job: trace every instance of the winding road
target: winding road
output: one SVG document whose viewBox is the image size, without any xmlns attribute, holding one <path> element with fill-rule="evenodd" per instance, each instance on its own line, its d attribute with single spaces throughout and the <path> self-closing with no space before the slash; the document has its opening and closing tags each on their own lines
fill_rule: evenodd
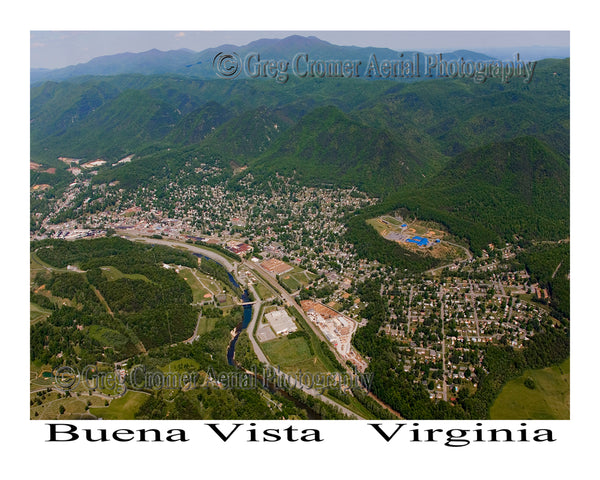
<svg viewBox="0 0 600 480">
<path fill-rule="evenodd" d="M 128 239 L 139 241 L 146 243 L 164 245 L 172 247 L 184 248 L 193 253 L 198 253 L 206 256 L 218 262 L 222 265 L 230 272 L 235 272 L 235 267 L 232 261 L 213 251 L 196 246 L 171 240 L 149 238 L 137 235 L 124 234 Z M 253 307 L 253 316 L 247 328 L 253 349 L 257 357 L 267 368 L 271 368 L 276 371 L 275 367 L 270 364 L 266 356 L 260 347 L 253 334 L 255 324 L 256 324 L 262 303 L 256 291 L 252 285 L 248 286 L 255 299 L 257 299 Z M 335 407 L 345 415 L 352 418 L 359 419 L 364 419 L 359 415 L 335 401 L 323 395 L 316 390 L 296 381 L 296 386 L 308 394 L 326 403 Z M 276 290 L 289 304 L 298 310 L 307 321 L 308 325 L 312 327 L 311 323 L 306 317 L 305 313 L 295 301 L 291 295 L 276 282 L 268 282 L 270 286 Z M 251 262 L 244 261 L 244 265 L 252 271 L 260 273 L 263 278 L 268 281 L 269 276 L 267 272 Z M 313 329 L 319 338 L 324 340 L 323 335 Z M 197 332 L 194 332 L 194 336 L 185 341 L 188 342 L 194 339 Z M 278 376 L 283 377 L 289 376 L 282 372 Z"/>
</svg>

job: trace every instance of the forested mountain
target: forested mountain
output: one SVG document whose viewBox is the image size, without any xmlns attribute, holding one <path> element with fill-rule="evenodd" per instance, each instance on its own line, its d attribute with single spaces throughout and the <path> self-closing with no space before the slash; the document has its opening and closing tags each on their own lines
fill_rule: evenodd
<svg viewBox="0 0 600 480">
<path fill-rule="evenodd" d="M 356 186 L 383 199 L 389 197 L 389 206 L 402 205 L 444 223 L 477 250 L 501 237 L 563 238 L 568 230 L 569 134 L 569 60 L 540 60 L 530 84 L 516 78 L 505 84 L 494 78 L 482 84 L 464 79 L 437 79 L 408 83 L 354 79 L 291 79 L 283 85 L 271 79 L 204 80 L 187 75 L 147 75 L 133 74 L 74 78 L 59 83 L 45 82 L 31 89 L 31 160 L 58 170 L 54 176 L 40 170 L 31 175 L 32 181 L 66 186 L 71 178 L 58 156 L 86 159 L 104 158 L 110 165 L 126 155 L 136 154 L 131 163 L 101 170 L 94 183 L 120 180 L 126 189 L 204 162 L 216 165 L 232 175 L 238 166 L 249 167 L 243 172 L 259 180 L 278 173 L 308 185 Z M 259 49 L 275 56 L 303 46 L 314 48 L 315 55 L 332 55 L 340 48 L 313 38 L 291 37 L 283 41 L 260 41 L 237 53 Z M 158 58 L 156 52 L 144 58 Z"/>
<path fill-rule="evenodd" d="M 296 175 L 303 183 L 312 184 L 330 183 L 348 187 L 354 185 L 362 189 L 382 193 L 388 190 L 394 190 L 405 184 L 422 169 L 422 160 L 405 149 L 400 141 L 394 140 L 386 131 L 371 127 L 351 119 L 336 107 L 319 107 L 307 114 L 292 128 L 280 137 L 270 150 L 253 164 L 258 173 L 277 173 L 287 176 Z"/>
<path fill-rule="evenodd" d="M 522 137 L 506 142 L 496 143 L 465 152 L 452 159 L 441 172 L 417 188 L 403 190 L 395 197 L 396 207 L 403 206 L 419 213 L 420 217 L 435 220 L 446 224 L 455 234 L 468 239 L 475 250 L 479 250 L 500 237 L 510 239 L 515 235 L 519 237 L 557 240 L 569 235 L 569 167 L 566 161 L 541 141 L 531 137 Z"/>
<path fill-rule="evenodd" d="M 63 156 L 90 159 L 101 157 L 111 163 L 130 153 L 141 159 L 145 151 L 194 144 L 226 155 L 225 162 L 265 164 L 264 158 L 272 158 L 269 169 L 288 170 L 292 164 L 289 153 L 279 160 L 283 146 L 272 142 L 288 127 L 294 127 L 296 146 L 309 142 L 309 122 L 299 123 L 306 114 L 312 113 L 311 120 L 320 116 L 320 108 L 334 106 L 346 115 L 327 116 L 318 121 L 327 121 L 338 142 L 352 144 L 358 123 L 378 132 L 381 151 L 401 150 L 401 159 L 409 164 L 416 158 L 426 177 L 440 169 L 454 154 L 490 143 L 526 135 L 540 139 L 562 156 L 568 158 L 569 118 L 568 60 L 552 60 L 539 63 L 532 84 L 525 85 L 518 80 L 506 85 L 492 81 L 481 84 L 460 80 L 434 80 L 410 84 L 382 81 L 325 79 L 306 81 L 292 79 L 285 86 L 268 81 L 206 81 L 174 76 L 151 76 L 135 75 L 81 78 L 67 83 L 47 83 L 31 88 L 31 157 L 33 161 L 59 167 L 56 157 Z M 331 149 L 317 145 L 311 155 L 317 164 L 331 153 Z M 365 147 L 356 163 L 363 164 L 369 147 Z M 323 169 L 320 173 L 328 182 L 333 175 Z M 372 134 L 363 129 L 360 139 L 369 138 Z M 352 176 L 337 177 L 343 182 L 352 181 Z M 384 180 L 389 172 L 382 169 Z M 376 156 L 373 164 L 379 169 Z"/>
</svg>

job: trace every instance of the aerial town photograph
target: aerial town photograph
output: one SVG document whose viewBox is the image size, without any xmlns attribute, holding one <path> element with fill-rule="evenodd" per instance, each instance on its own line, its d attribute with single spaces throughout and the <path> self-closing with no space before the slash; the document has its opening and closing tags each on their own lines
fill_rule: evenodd
<svg viewBox="0 0 600 480">
<path fill-rule="evenodd" d="M 108 420 L 568 420 L 570 416 L 570 56 L 568 31 L 429 32 L 411 37 L 390 31 L 386 38 L 366 32 L 210 32 L 32 31 L 30 83 L 30 276 L 30 419 L 43 421 Z M 72 58 L 52 57 L 69 46 Z M 105 52 L 104 44 L 121 45 L 121 50 Z"/>
</svg>

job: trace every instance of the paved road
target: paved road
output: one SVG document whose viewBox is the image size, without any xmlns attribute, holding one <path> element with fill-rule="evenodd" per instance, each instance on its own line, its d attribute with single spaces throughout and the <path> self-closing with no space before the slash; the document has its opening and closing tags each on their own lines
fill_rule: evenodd
<svg viewBox="0 0 600 480">
<path fill-rule="evenodd" d="M 266 356 L 258 344 L 254 336 L 254 330 L 258 317 L 262 303 L 253 285 L 249 285 L 249 288 L 253 295 L 255 299 L 257 299 L 255 304 L 253 307 L 253 313 L 252 318 L 247 328 L 248 335 L 254 351 L 260 362 L 263 363 L 268 364 L 268 360 Z"/>
<path fill-rule="evenodd" d="M 192 336 L 188 339 L 186 341 L 185 339 L 183 343 L 191 343 L 195 340 L 198 335 L 198 331 L 202 315 L 202 310 L 199 311 L 198 317 L 196 326 Z"/>
<path fill-rule="evenodd" d="M 222 264 L 230 272 L 234 272 L 234 266 L 231 261 L 219 254 L 202 248 L 197 246 L 170 240 L 148 238 L 135 235 L 126 235 L 129 239 L 141 241 L 147 243 L 165 245 L 173 247 L 184 247 L 194 253 L 202 254 Z M 258 318 L 258 313 L 260 309 L 260 300 L 253 306 L 253 317 L 248 327 L 249 331 L 249 337 L 254 350 L 259 360 L 264 363 L 269 367 L 273 368 L 260 348 L 252 333 L 255 324 Z M 310 395 L 315 397 L 324 402 L 336 407 L 343 413 L 351 418 L 364 419 L 360 416 L 343 406 L 329 398 L 324 396 L 316 390 L 301 384 L 296 385 Z M 279 292 L 286 301 L 300 312 L 312 328 L 311 322 L 307 318 L 303 311 L 291 296 L 277 282 L 269 282 L 269 284 Z M 251 262 L 244 261 L 245 265 L 252 270 L 259 270 L 263 277 L 269 278 L 267 272 Z M 250 285 L 251 291 L 256 299 L 260 298 L 253 287 Z M 324 340 L 321 332 L 315 332 L 318 336 Z M 286 375 L 282 373 L 281 376 Z"/>
<path fill-rule="evenodd" d="M 463 263 L 472 260 L 473 256 L 469 250 L 466 247 L 443 240 L 440 242 L 457 247 L 463 250 L 467 254 L 467 259 L 459 260 L 459 263 Z M 448 264 L 444 265 L 429 270 L 424 273 L 428 274 L 432 274 L 445 268 L 449 268 L 455 264 L 455 262 Z"/>
<path fill-rule="evenodd" d="M 255 263 L 247 261 L 243 262 L 249 269 L 259 273 L 261 277 L 268 281 L 269 285 L 279 293 L 286 302 L 297 310 L 320 340 L 326 341 L 325 337 L 319 329 L 314 326 L 301 307 L 297 303 L 293 297 L 274 279 L 271 282 L 271 277 L 269 273 L 259 265 Z"/>
<path fill-rule="evenodd" d="M 260 362 L 264 364 L 273 371 L 277 371 L 276 367 L 271 365 L 254 336 L 254 328 L 258 320 L 258 316 L 261 306 L 261 302 L 257 293 L 253 285 L 249 285 L 249 289 L 257 300 L 257 302 L 254 306 L 252 319 L 247 328 L 249 338 L 255 353 Z M 363 419 L 352 411 L 323 395 L 316 390 L 300 383 L 297 383 L 294 378 L 294 382 L 300 389 L 314 397 L 339 409 L 346 415 L 352 418 Z M 286 374 L 282 373 L 278 376 L 282 377 L 286 376 Z M 297 305 L 295 307 L 301 311 Z"/>
<path fill-rule="evenodd" d="M 446 363 L 446 359 L 445 338 L 446 340 L 445 331 L 445 323 L 444 298 L 445 292 L 444 287 L 440 286 L 439 298 L 441 302 L 440 316 L 441 320 L 442 344 L 442 359 L 443 381 L 443 400 L 447 402 L 447 384 Z"/>
<path fill-rule="evenodd" d="M 211 250 L 201 248 L 195 245 L 180 242 L 171 240 L 149 238 L 130 234 L 123 232 L 123 236 L 125 236 L 129 239 L 151 244 L 156 244 L 174 247 L 184 248 L 193 253 L 196 253 L 204 255 L 218 262 L 226 268 L 230 272 L 234 271 L 234 266 L 232 261 L 222 255 Z"/>
</svg>

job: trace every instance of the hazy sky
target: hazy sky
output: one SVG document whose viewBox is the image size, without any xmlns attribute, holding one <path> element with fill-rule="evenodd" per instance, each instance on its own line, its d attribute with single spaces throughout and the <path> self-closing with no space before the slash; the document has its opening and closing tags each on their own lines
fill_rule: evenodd
<svg viewBox="0 0 600 480">
<path fill-rule="evenodd" d="M 57 68 L 89 61 L 95 57 L 125 52 L 140 52 L 152 49 L 167 50 L 186 48 L 197 51 L 226 44 L 243 45 L 261 38 L 283 38 L 292 34 L 313 35 L 323 40 L 340 45 L 352 45 L 364 47 L 386 47 L 396 50 L 443 51 L 461 49 L 469 49 L 485 53 L 498 48 L 512 48 L 538 46 L 551 47 L 569 47 L 569 31 L 417 31 L 407 32 L 371 31 L 358 32 L 338 31 L 175 31 L 31 31 L 30 38 L 31 68 Z"/>
</svg>

